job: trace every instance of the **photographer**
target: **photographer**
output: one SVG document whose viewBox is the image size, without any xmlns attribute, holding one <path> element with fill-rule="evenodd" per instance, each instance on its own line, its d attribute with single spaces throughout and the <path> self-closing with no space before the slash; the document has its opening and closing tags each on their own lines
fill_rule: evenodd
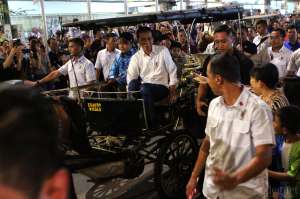
<svg viewBox="0 0 300 199">
<path fill-rule="evenodd" d="M 29 37 L 30 51 L 29 57 L 30 69 L 30 75 L 29 79 L 34 80 L 39 79 L 45 76 L 46 75 L 43 70 L 48 68 L 46 67 L 49 67 L 44 64 L 46 63 L 42 63 L 41 48 L 41 43 L 35 38 L 31 37 L 30 39 Z M 45 59 L 44 56 L 43 59 Z"/>
<path fill-rule="evenodd" d="M 14 65 L 19 72 L 21 68 L 21 66 L 23 55 L 22 49 L 25 48 L 22 46 L 14 46 L 10 51 L 8 55 L 3 63 L 3 68 L 6 69 L 4 68 L 14 67 Z"/>
<path fill-rule="evenodd" d="M 23 55 L 23 51 L 24 47 L 21 43 L 19 39 L 13 41 L 13 44 L 11 49 L 9 46 L 3 47 L 2 58 L 0 58 L 0 81 L 3 81 L 13 79 L 19 79 L 22 77 L 22 73 Z"/>
</svg>

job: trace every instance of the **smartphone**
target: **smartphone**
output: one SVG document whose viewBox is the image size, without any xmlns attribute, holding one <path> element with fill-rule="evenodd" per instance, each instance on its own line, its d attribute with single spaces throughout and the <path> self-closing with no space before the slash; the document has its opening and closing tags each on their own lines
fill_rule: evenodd
<svg viewBox="0 0 300 199">
<path fill-rule="evenodd" d="M 13 39 L 13 47 L 20 47 L 18 46 L 22 45 L 21 40 L 19 39 Z"/>
</svg>

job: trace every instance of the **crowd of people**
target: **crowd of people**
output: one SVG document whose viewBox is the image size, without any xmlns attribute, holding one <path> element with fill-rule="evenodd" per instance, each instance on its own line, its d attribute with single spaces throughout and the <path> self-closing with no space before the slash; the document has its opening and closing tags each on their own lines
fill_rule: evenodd
<svg viewBox="0 0 300 199">
<path fill-rule="evenodd" d="M 46 46 L 40 38 L 30 37 L 27 45 L 16 39 L 12 41 L 2 40 L 0 47 L 0 80 L 23 79 L 26 84 L 33 87 L 40 87 L 47 90 L 71 87 L 70 97 L 77 96 L 72 88 L 93 84 L 99 81 L 105 83 L 106 89 L 124 91 L 140 91 L 145 103 L 150 127 L 156 127 L 157 123 L 153 103 L 168 97 L 173 103 L 177 96 L 176 86 L 180 80 L 181 68 L 186 62 L 186 56 L 192 53 L 204 53 L 211 54 L 204 63 L 201 75 L 207 80 L 199 84 L 195 108 L 198 115 L 206 119 L 205 137 L 202 142 L 197 160 L 186 189 L 187 198 L 192 198 L 196 193 L 201 173 L 205 170 L 203 185 L 203 195 L 207 198 L 300 198 L 300 100 L 298 92 L 290 93 L 299 90 L 300 62 L 300 39 L 296 25 L 292 21 L 288 22 L 286 18 L 281 18 L 275 21 L 258 20 L 253 27 L 238 27 L 235 23 L 217 25 L 211 33 L 204 31 L 203 23 L 190 30 L 191 26 L 178 27 L 165 23 L 126 29 L 114 29 L 110 31 L 94 31 L 92 36 L 87 33 L 79 34 L 80 37 L 68 38 L 67 33 L 59 32 L 47 40 Z M 0 116 L 4 118 L 8 114 L 12 114 L 10 120 L 0 123 L 0 127 L 8 129 L 4 136 L 9 136 L 15 129 L 8 126 L 13 122 L 24 123 L 30 129 L 31 122 L 27 121 L 26 114 L 36 114 L 23 105 L 18 108 L 24 115 L 16 116 L 10 110 L 10 105 L 0 108 Z M 61 196 L 65 196 L 65 189 L 60 189 L 55 179 L 60 178 L 67 182 L 67 174 L 62 170 L 49 168 L 53 187 Z M 19 97 L 29 91 L 14 94 L 7 91 L 0 94 L 9 105 L 8 95 Z M 20 143 L 16 138 L 10 146 L 4 143 L 6 148 Z M 6 178 L 0 175 L 0 183 L 6 183 Z M 16 185 L 22 191 L 27 188 Z M 12 182 L 6 186 L 15 186 Z M 208 106 L 208 112 L 203 108 Z M 287 83 L 293 82 L 292 87 Z M 190 37 L 186 32 L 191 32 Z M 7 150 L 1 145 L 2 150 Z"/>
</svg>

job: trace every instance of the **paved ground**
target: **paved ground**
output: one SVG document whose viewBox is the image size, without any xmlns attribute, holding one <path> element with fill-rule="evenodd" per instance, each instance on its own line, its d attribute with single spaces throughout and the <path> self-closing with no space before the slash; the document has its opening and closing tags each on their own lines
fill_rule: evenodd
<svg viewBox="0 0 300 199">
<path fill-rule="evenodd" d="M 80 174 L 74 174 L 74 181 L 76 193 L 79 199 L 159 199 L 157 192 L 156 193 L 153 178 L 153 165 L 147 165 L 143 173 L 140 177 L 133 179 L 129 180 L 125 179 L 117 178 L 105 181 L 91 182 L 89 178 Z"/>
<path fill-rule="evenodd" d="M 110 180 L 93 182 L 87 177 L 83 175 L 79 174 L 74 174 L 73 176 L 75 187 L 75 191 L 79 199 L 159 199 L 158 193 L 156 192 L 154 183 L 153 178 L 153 164 L 145 166 L 144 172 L 137 178 L 129 180 L 126 179 L 116 178 Z M 161 137 L 153 137 L 152 142 L 158 139 Z"/>
</svg>

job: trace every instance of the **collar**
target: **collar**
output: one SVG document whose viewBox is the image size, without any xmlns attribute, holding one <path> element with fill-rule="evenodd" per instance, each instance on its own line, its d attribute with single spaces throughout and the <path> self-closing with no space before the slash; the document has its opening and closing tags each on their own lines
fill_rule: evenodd
<svg viewBox="0 0 300 199">
<path fill-rule="evenodd" d="M 122 57 L 125 57 L 133 55 L 133 49 L 131 48 L 130 50 L 125 53 L 120 53 L 121 58 Z"/>
<path fill-rule="evenodd" d="M 81 57 L 77 59 L 75 58 L 74 57 L 72 61 L 75 63 L 81 62 L 79 63 L 83 62 L 85 57 L 83 56 L 85 55 L 81 55 Z"/>
<path fill-rule="evenodd" d="M 246 107 L 248 100 L 250 94 L 248 88 L 247 88 L 244 86 L 242 86 L 242 91 L 240 95 L 234 104 L 231 106 L 226 105 L 223 97 L 221 97 L 221 101 L 220 99 L 221 104 L 228 107 L 240 109 L 240 110 L 244 110 Z"/>
<path fill-rule="evenodd" d="M 113 53 L 117 53 L 117 49 L 115 47 L 114 51 L 110 52 L 106 49 L 108 48 L 105 48 L 105 52 L 110 54 Z"/>
<path fill-rule="evenodd" d="M 146 56 L 150 56 L 151 57 L 157 54 L 156 50 L 156 46 L 154 45 L 152 45 L 152 53 L 151 51 L 150 55 L 147 55 L 142 48 L 140 49 L 143 55 Z"/>
<path fill-rule="evenodd" d="M 300 44 L 297 40 L 295 44 L 293 44 L 288 40 L 287 39 L 286 43 L 291 46 L 295 47 L 300 45 Z"/>
<path fill-rule="evenodd" d="M 271 45 L 270 47 L 269 47 L 272 53 L 281 53 L 285 51 L 286 47 L 284 45 L 284 43 L 278 52 L 274 52 Z"/>
</svg>

